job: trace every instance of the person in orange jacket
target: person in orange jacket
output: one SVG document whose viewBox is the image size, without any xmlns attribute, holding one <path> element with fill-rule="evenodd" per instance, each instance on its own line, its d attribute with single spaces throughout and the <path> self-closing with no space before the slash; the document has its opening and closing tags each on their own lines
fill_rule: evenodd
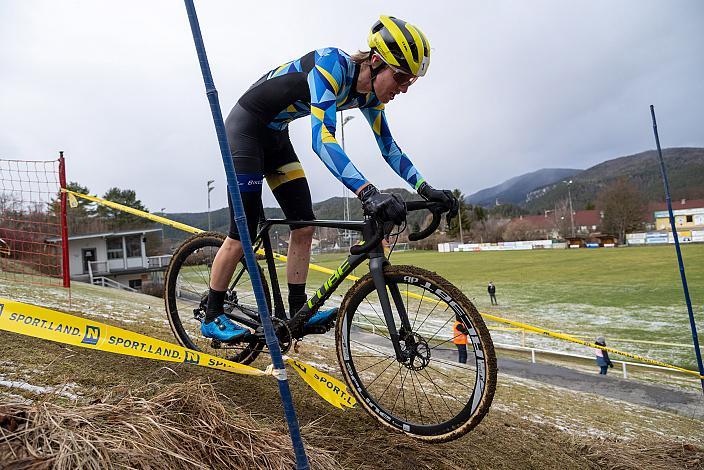
<svg viewBox="0 0 704 470">
<path fill-rule="evenodd" d="M 462 322 L 459 316 L 460 315 L 456 315 L 456 320 L 453 327 L 453 337 L 452 342 L 457 346 L 458 352 L 458 359 L 459 363 L 466 364 L 467 360 L 467 344 L 468 340 L 467 338 L 468 330 Z"/>
</svg>

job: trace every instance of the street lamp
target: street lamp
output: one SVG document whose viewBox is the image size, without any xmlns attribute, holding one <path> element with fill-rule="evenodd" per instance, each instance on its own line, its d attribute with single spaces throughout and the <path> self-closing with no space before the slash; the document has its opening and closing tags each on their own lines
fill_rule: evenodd
<svg viewBox="0 0 704 470">
<path fill-rule="evenodd" d="M 213 184 L 215 180 L 208 180 L 207 183 L 207 204 L 208 212 L 207 210 L 208 218 L 208 231 L 212 230 L 211 229 L 211 223 L 210 206 L 211 208 L 210 199 L 210 193 L 214 188 L 214 186 L 210 186 Z"/>
<path fill-rule="evenodd" d="M 572 180 L 568 180 L 570 181 L 563 181 L 563 183 L 567 183 L 567 196 L 569 197 L 570 203 L 570 225 L 572 228 L 572 238 L 574 238 L 574 212 L 572 209 L 572 191 L 570 191 L 570 185 L 572 184 Z"/>
<path fill-rule="evenodd" d="M 459 226 L 460 240 L 460 244 L 464 244 L 463 232 L 462 221 L 462 214 L 461 209 L 462 205 L 462 201 L 460 201 L 458 209 L 458 220 Z"/>
<path fill-rule="evenodd" d="M 343 220 L 350 220 L 350 216 L 349 199 L 347 195 L 347 189 L 343 184 Z M 345 146 L 344 127 L 350 120 L 354 119 L 354 116 L 350 116 L 344 117 L 343 112 L 344 111 L 340 111 L 341 125 L 341 145 L 343 150 L 346 154 Z M 349 231 L 345 230 L 343 239 L 346 236 L 351 246 L 351 239 Z"/>
<path fill-rule="evenodd" d="M 162 226 L 161 233 L 161 238 L 162 252 L 164 249 L 164 229 Z M 161 216 L 164 217 L 165 215 L 165 207 L 164 207 L 160 209 Z"/>
</svg>

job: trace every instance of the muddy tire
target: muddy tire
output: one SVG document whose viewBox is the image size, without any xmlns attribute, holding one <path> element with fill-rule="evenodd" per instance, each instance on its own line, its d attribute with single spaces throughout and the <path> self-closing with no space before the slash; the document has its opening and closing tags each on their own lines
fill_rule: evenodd
<svg viewBox="0 0 704 470">
<path fill-rule="evenodd" d="M 474 306 L 461 291 L 434 272 L 411 266 L 388 266 L 383 269 L 387 285 L 397 284 L 413 332 L 399 331 L 403 338 L 400 345 L 410 352 L 411 358 L 402 363 L 397 360 L 370 273 L 356 282 L 343 299 L 336 327 L 337 354 L 343 376 L 360 406 L 386 426 L 419 439 L 432 442 L 444 442 L 458 438 L 477 426 L 489 410 L 496 387 L 497 367 L 493 344 L 486 325 Z M 457 342 L 463 341 L 455 333 L 455 321 L 461 322 L 467 330 L 467 364 L 459 364 Z M 400 329 L 398 310 L 391 299 L 396 326 Z"/>
</svg>

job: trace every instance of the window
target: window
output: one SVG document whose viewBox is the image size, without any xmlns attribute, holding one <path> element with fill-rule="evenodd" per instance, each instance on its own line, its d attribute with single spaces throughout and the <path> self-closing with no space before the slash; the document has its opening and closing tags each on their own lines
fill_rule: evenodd
<svg viewBox="0 0 704 470">
<path fill-rule="evenodd" d="M 135 289 L 141 289 L 142 284 L 142 280 L 140 279 L 134 279 L 128 281 L 129 287 Z"/>
<path fill-rule="evenodd" d="M 129 258 L 134 257 L 142 257 L 141 242 L 141 235 L 132 235 L 125 237 L 127 257 Z"/>
<path fill-rule="evenodd" d="M 687 215 L 686 218 L 686 222 L 688 223 L 692 223 L 693 221 L 693 215 Z"/>
<path fill-rule="evenodd" d="M 123 246 L 121 237 L 107 238 L 107 257 L 110 261 L 110 259 L 121 259 L 124 257 L 123 252 Z"/>
</svg>

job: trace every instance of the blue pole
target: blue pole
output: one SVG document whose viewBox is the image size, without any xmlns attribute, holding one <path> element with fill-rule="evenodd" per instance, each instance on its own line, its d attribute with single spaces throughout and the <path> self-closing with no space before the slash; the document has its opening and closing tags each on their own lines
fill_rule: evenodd
<svg viewBox="0 0 704 470">
<path fill-rule="evenodd" d="M 185 4 L 210 106 L 226 175 L 231 201 L 235 216 L 235 220 L 258 307 L 258 311 L 263 325 L 266 341 L 273 363 L 286 418 L 294 449 L 298 469 L 309 469 L 309 465 L 301 437 L 297 418 L 293 404 L 281 351 L 268 309 L 263 290 L 259 269 L 253 251 L 234 166 L 231 156 L 217 93 L 210 69 L 193 0 L 185 0 Z"/>
<path fill-rule="evenodd" d="M 672 208 L 669 185 L 665 166 L 660 144 L 657 128 L 654 106 L 650 105 L 653 127 L 664 186 L 670 223 L 674 239 L 682 284 L 688 312 L 694 347 L 699 369 L 700 376 L 704 375 L 704 369 L 699 344 L 696 325 L 690 298 L 681 251 Z M 700 379 L 703 392 L 704 394 L 704 379 Z"/>
</svg>

